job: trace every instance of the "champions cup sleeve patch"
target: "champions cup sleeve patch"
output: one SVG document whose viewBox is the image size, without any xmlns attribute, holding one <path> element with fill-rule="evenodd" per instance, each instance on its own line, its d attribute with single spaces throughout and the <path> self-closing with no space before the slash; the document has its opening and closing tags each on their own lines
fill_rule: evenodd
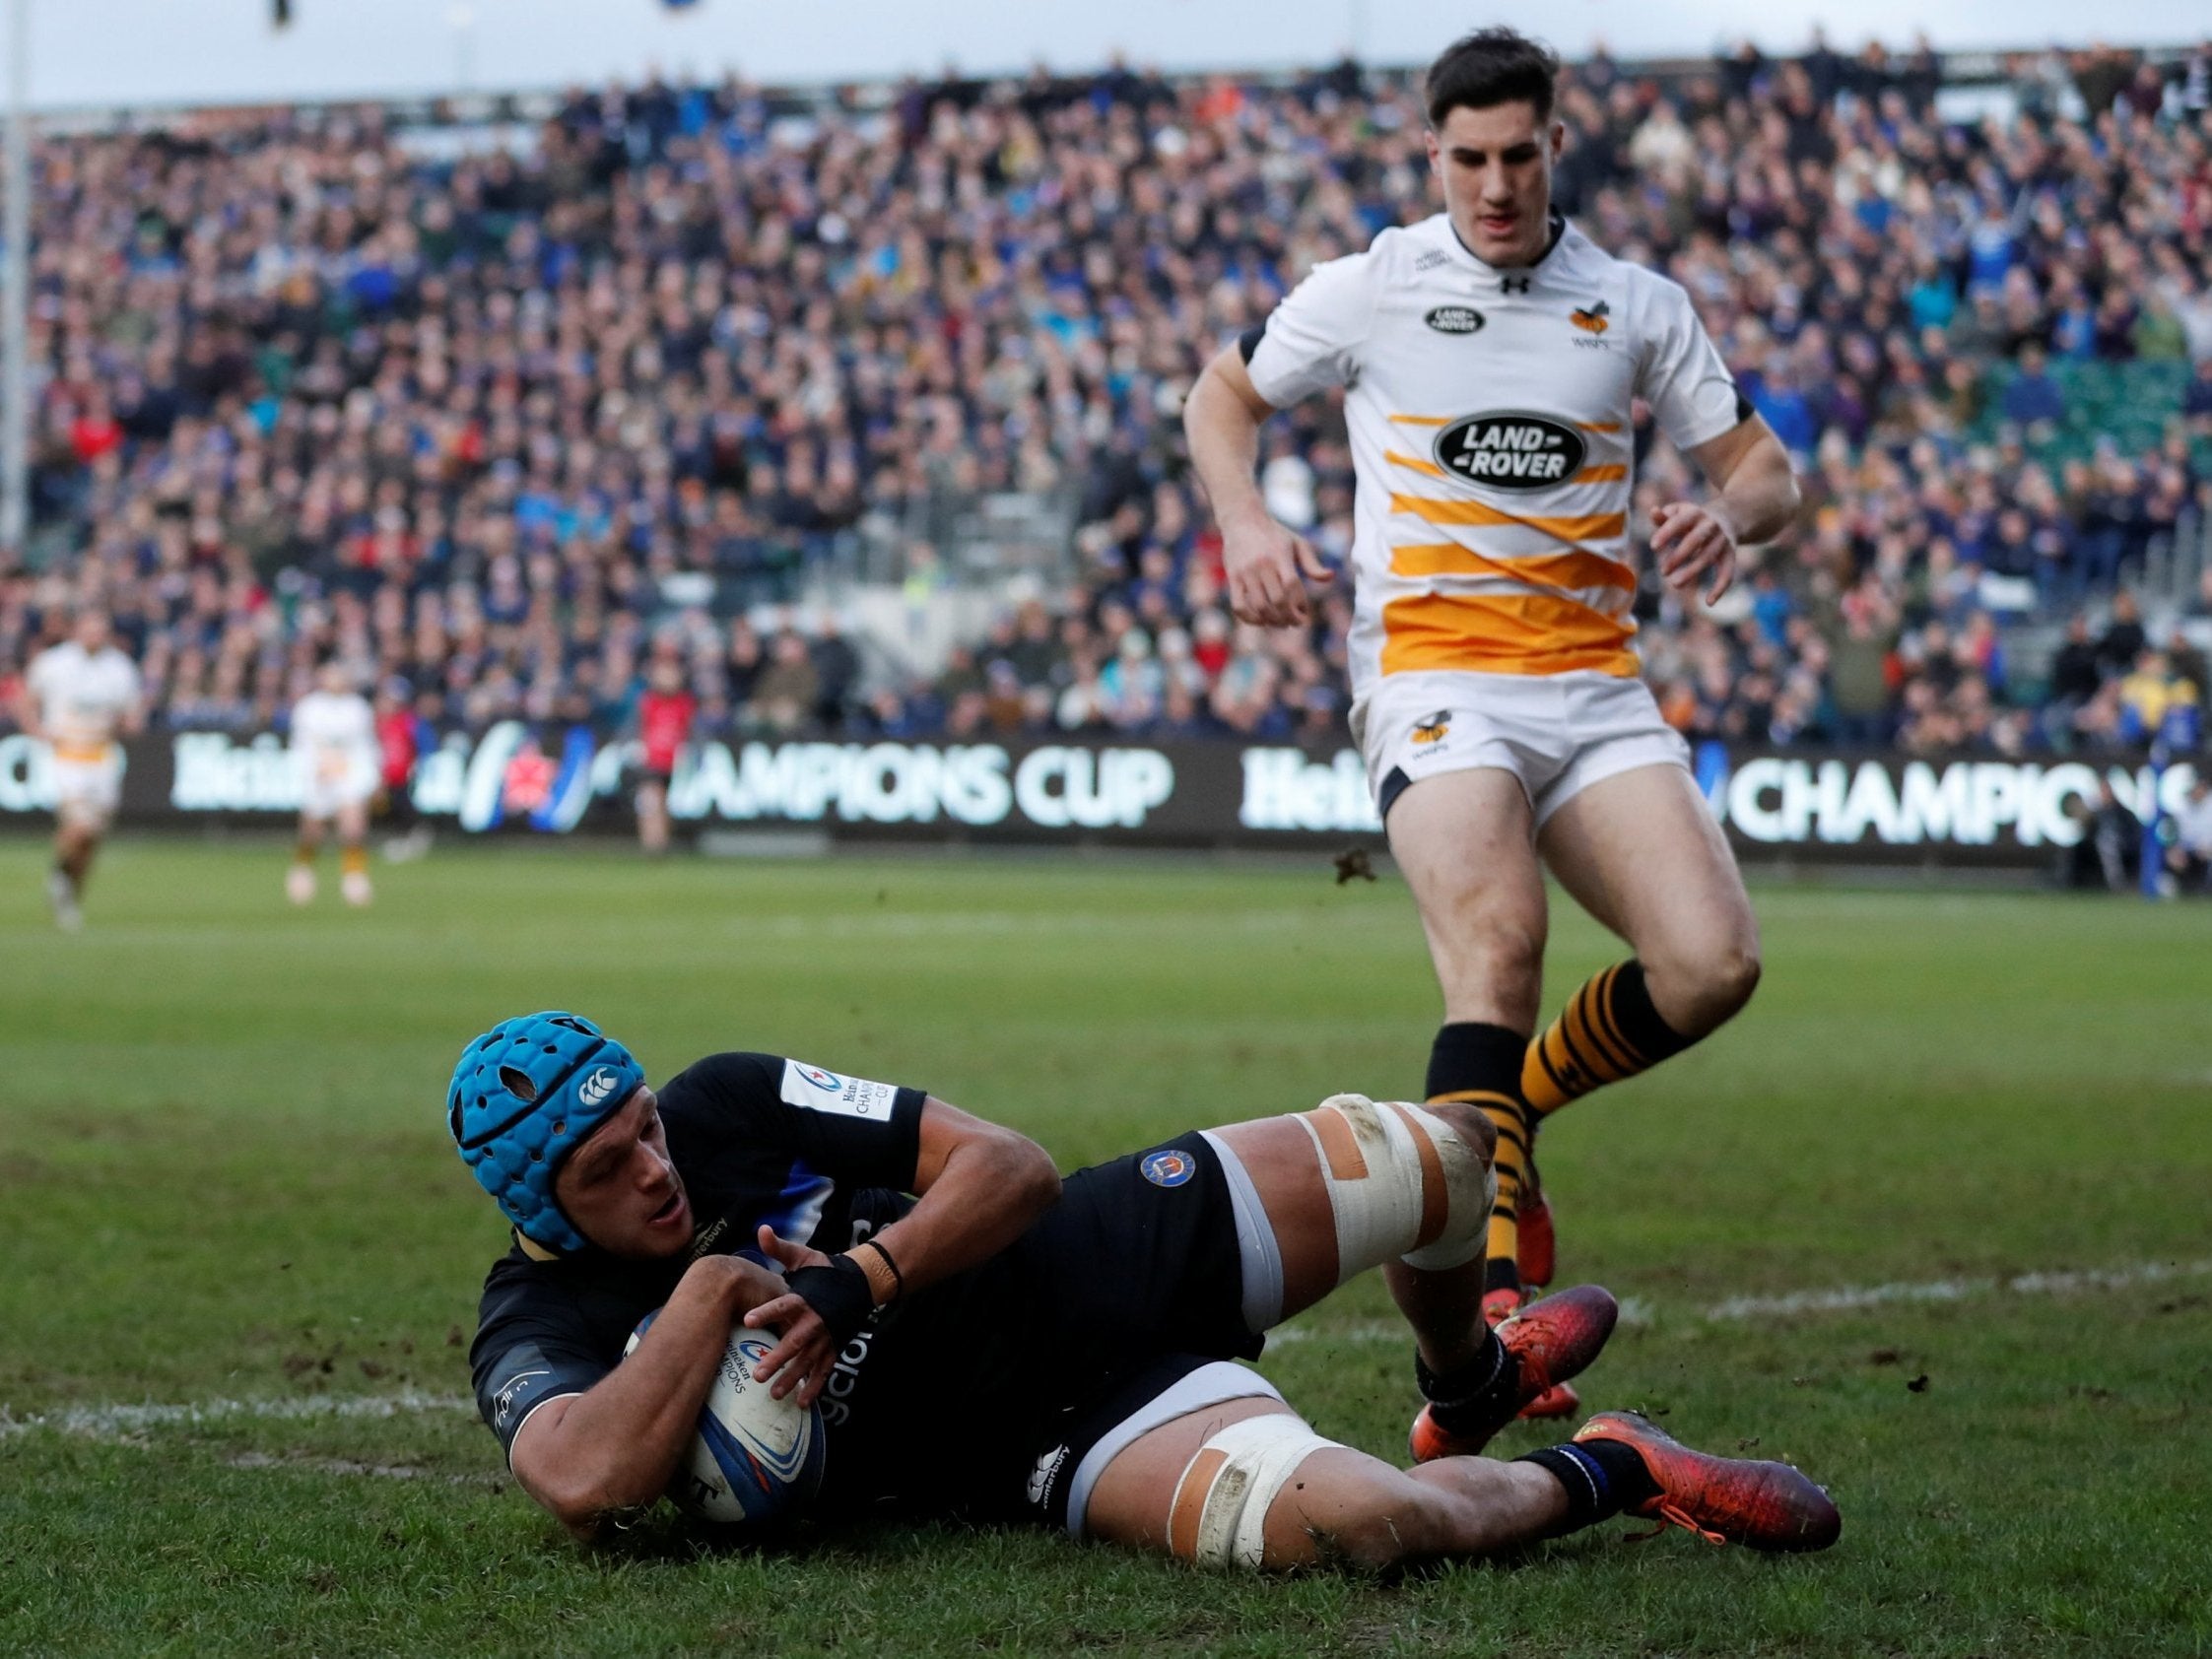
<svg viewBox="0 0 2212 1659">
<path fill-rule="evenodd" d="M 889 1124 L 897 1095 L 897 1086 L 846 1077 L 794 1060 L 787 1060 L 781 1077 L 780 1099 L 789 1105 Z"/>
<path fill-rule="evenodd" d="M 1164 1188 L 1173 1188 L 1186 1183 L 1196 1171 L 1195 1161 L 1189 1155 L 1179 1151 L 1168 1150 L 1151 1154 L 1140 1161 L 1140 1171 L 1149 1182 Z"/>
</svg>

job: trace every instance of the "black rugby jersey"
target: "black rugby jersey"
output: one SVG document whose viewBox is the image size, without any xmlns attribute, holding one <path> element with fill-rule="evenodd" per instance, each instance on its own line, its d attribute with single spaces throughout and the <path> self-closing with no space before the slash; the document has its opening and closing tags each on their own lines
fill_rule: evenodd
<svg viewBox="0 0 2212 1659">
<path fill-rule="evenodd" d="M 517 1244 L 490 1270 L 470 1364 L 480 1412 L 509 1452 L 522 1422 L 540 1403 L 588 1389 L 614 1367 L 638 1320 L 664 1303 L 693 1259 L 711 1253 L 752 1255 L 760 1225 L 834 1255 L 905 1211 L 915 1170 L 924 1092 L 845 1077 L 792 1059 L 733 1051 L 699 1061 L 657 1091 L 669 1150 L 692 1206 L 696 1236 L 689 1254 L 663 1261 L 627 1262 L 594 1250 L 553 1260 L 534 1259 Z"/>
<path fill-rule="evenodd" d="M 884 1502 L 935 1512 L 956 1508 L 1019 1514 L 1046 1463 L 1063 1471 L 1070 1417 L 1163 1353 L 1250 1359 L 1262 1342 L 1243 1328 L 1235 1210 L 1213 1153 L 1195 1133 L 1169 1144 L 1184 1154 L 1180 1179 L 1148 1175 L 1143 1152 L 1068 1175 L 1060 1199 L 997 1256 L 905 1295 L 878 1311 L 839 1353 L 820 1404 L 827 1443 L 820 1513 Z M 696 1253 L 745 1251 L 763 1221 L 829 1253 L 843 1250 L 909 1210 L 924 1094 L 847 1079 L 768 1055 L 728 1053 L 698 1063 L 660 1092 L 670 1149 L 695 1208 Z M 637 1322 L 671 1294 L 689 1262 L 629 1263 L 595 1252 L 543 1262 L 514 1249 L 491 1270 L 471 1360 L 480 1411 L 506 1447 L 536 1405 L 589 1388 L 614 1368 Z"/>
</svg>

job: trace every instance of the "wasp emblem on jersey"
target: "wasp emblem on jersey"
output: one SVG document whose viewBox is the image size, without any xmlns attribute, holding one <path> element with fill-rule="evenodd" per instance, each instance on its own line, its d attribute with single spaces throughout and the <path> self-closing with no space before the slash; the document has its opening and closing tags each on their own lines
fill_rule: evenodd
<svg viewBox="0 0 2212 1659">
<path fill-rule="evenodd" d="M 1570 321 L 1576 328 L 1593 336 L 1602 336 L 1609 328 L 1609 307 L 1605 301 L 1599 300 L 1586 308 L 1576 308 L 1571 312 Z"/>
<path fill-rule="evenodd" d="M 1446 736 L 1449 726 L 1449 711 L 1439 710 L 1418 721 L 1413 728 L 1411 740 L 1415 745 L 1427 746 L 1439 743 Z"/>
</svg>

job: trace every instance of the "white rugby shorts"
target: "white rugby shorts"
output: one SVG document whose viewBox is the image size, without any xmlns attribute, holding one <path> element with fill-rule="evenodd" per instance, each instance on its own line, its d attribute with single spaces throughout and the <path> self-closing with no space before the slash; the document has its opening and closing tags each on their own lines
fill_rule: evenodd
<svg viewBox="0 0 2212 1659">
<path fill-rule="evenodd" d="M 1452 671 L 1425 671 L 1385 676 L 1353 708 L 1350 722 L 1379 810 L 1385 817 L 1397 796 L 1410 784 L 1441 773 L 1487 767 L 1508 770 L 1521 783 L 1539 828 L 1568 800 L 1603 778 L 1653 763 L 1690 767 L 1689 745 L 1664 719 L 1642 680 L 1581 671 L 1543 677 Z"/>
<path fill-rule="evenodd" d="M 301 809 L 303 816 L 320 820 L 332 819 L 345 809 L 370 801 L 376 792 L 373 782 L 365 786 L 357 779 L 343 778 L 335 780 L 309 779 L 303 788 Z"/>
<path fill-rule="evenodd" d="M 54 759 L 51 763 L 56 812 L 61 818 L 105 823 L 118 807 L 123 766 L 119 753 L 111 748 L 103 757 L 96 760 Z"/>
</svg>

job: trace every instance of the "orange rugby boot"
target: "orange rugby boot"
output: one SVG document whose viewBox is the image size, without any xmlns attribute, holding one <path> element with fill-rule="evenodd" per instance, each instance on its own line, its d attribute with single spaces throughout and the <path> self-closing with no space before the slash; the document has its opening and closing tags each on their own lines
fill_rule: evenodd
<svg viewBox="0 0 2212 1659">
<path fill-rule="evenodd" d="M 1714 1545 L 1733 1542 L 1764 1551 L 1804 1552 L 1832 1547 L 1841 1533 L 1841 1515 L 1825 1491 L 1793 1467 L 1779 1462 L 1723 1458 L 1684 1446 L 1636 1412 L 1605 1412 L 1592 1417 L 1573 1437 L 1575 1442 L 1603 1439 L 1626 1443 L 1640 1454 L 1659 1492 L 1633 1512 L 1686 1529 Z"/>
<path fill-rule="evenodd" d="M 1517 1415 L 1528 1415 L 1529 1408 L 1551 1394 L 1566 1393 L 1570 1412 L 1579 1403 L 1563 1384 L 1590 1364 L 1602 1350 L 1618 1318 L 1618 1305 L 1611 1294 L 1597 1286 L 1578 1286 L 1524 1305 L 1495 1323 L 1497 1336 L 1518 1363 Z M 1479 1432 L 1453 1432 L 1436 1421 L 1433 1405 L 1425 1405 L 1412 1426 L 1409 1445 L 1415 1462 L 1478 1454 L 1504 1424 L 1500 1422 Z M 1501 1292 L 1484 1298 L 1486 1316 Z"/>
<path fill-rule="evenodd" d="M 1515 1415 L 1522 1420 L 1560 1419 L 1574 1416 L 1580 1408 L 1579 1394 L 1569 1384 L 1561 1381 L 1545 1389 L 1526 1402 Z M 1485 1320 L 1494 1327 L 1514 1316 L 1527 1306 L 1530 1299 L 1521 1289 L 1500 1288 L 1486 1294 L 1483 1308 Z"/>
<path fill-rule="evenodd" d="M 1581 1403 L 1578 1393 L 1572 1384 L 1560 1383 L 1552 1386 L 1523 1405 L 1516 1415 L 1520 1420 L 1553 1420 L 1574 1417 L 1580 1409 Z"/>
</svg>

